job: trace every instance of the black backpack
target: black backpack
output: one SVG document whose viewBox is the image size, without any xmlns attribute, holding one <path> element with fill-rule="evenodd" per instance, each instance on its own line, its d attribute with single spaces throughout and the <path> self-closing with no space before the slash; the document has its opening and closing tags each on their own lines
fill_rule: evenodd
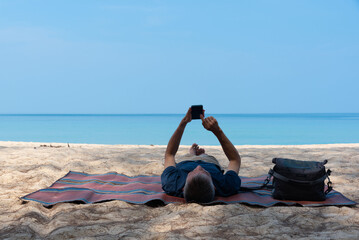
<svg viewBox="0 0 359 240">
<path fill-rule="evenodd" d="M 326 199 L 326 195 L 332 190 L 331 183 L 329 176 L 331 172 L 330 170 L 325 171 L 325 164 L 329 161 L 325 160 L 323 162 L 294 160 L 283 158 L 274 158 L 272 161 L 275 165 L 273 169 L 268 173 L 273 176 L 273 187 L 272 194 L 273 198 L 283 200 L 292 200 L 323 201 Z M 325 190 L 324 184 L 325 178 L 329 178 L 327 190 Z"/>
<path fill-rule="evenodd" d="M 323 201 L 326 199 L 326 195 L 332 190 L 332 183 L 329 178 L 331 172 L 328 168 L 327 172 L 324 165 L 329 161 L 325 160 L 323 162 L 309 161 L 305 161 L 282 158 L 273 158 L 272 162 L 275 164 L 274 168 L 269 170 L 268 176 L 262 186 L 251 188 L 241 187 L 241 191 L 248 191 L 266 188 L 272 188 L 272 196 L 274 199 L 283 200 L 310 201 Z M 327 188 L 326 191 L 324 182 L 326 178 L 328 178 Z M 273 183 L 270 187 L 268 184 L 273 176 Z"/>
</svg>

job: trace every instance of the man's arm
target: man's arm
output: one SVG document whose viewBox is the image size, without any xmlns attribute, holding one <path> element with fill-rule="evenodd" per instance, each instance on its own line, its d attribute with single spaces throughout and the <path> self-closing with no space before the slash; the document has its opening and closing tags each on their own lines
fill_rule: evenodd
<svg viewBox="0 0 359 240">
<path fill-rule="evenodd" d="M 183 133 L 188 122 L 189 123 L 192 119 L 191 113 L 191 109 L 190 107 L 187 113 L 180 123 L 178 127 L 170 139 L 166 149 L 165 156 L 164 167 L 165 169 L 170 166 L 175 166 L 175 156 L 178 150 Z"/>
<path fill-rule="evenodd" d="M 229 161 L 228 170 L 232 170 L 236 172 L 238 174 L 240 167 L 241 163 L 241 159 L 239 154 L 237 150 L 227 137 L 219 126 L 217 120 L 213 117 L 204 118 L 201 114 L 202 123 L 205 128 L 210 131 L 212 131 L 219 141 L 225 154 Z"/>
</svg>

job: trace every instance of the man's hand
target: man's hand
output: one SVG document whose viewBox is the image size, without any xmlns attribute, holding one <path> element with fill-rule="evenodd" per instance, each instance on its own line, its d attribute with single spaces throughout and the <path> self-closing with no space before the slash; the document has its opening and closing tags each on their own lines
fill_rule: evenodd
<svg viewBox="0 0 359 240">
<path fill-rule="evenodd" d="M 191 108 L 189 108 L 185 116 L 182 120 L 181 123 L 186 124 L 190 122 L 191 122 L 192 118 L 191 110 L 192 112 Z"/>
<path fill-rule="evenodd" d="M 204 127 L 206 129 L 213 132 L 214 134 L 218 134 L 220 132 L 220 128 L 217 121 L 214 117 L 211 116 L 206 118 L 201 114 L 200 116 L 202 121 L 202 124 Z"/>
</svg>

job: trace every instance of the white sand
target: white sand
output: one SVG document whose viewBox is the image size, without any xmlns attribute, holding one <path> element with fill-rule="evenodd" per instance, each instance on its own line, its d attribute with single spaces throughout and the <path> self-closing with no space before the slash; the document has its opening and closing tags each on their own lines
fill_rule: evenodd
<svg viewBox="0 0 359 240">
<path fill-rule="evenodd" d="M 266 208 L 252 207 L 240 204 L 208 206 L 203 206 L 196 204 L 170 204 L 166 206 L 154 208 L 144 205 L 135 205 L 117 201 L 89 205 L 64 203 L 55 205 L 52 209 L 44 208 L 41 204 L 34 202 L 23 204 L 19 197 L 48 186 L 71 170 L 92 173 L 103 173 L 113 171 L 131 176 L 140 174 L 153 175 L 160 175 L 163 170 L 163 157 L 166 146 L 101 145 L 70 144 L 70 149 L 66 144 L 46 143 L 0 142 L 0 239 L 8 238 L 13 239 L 66 239 L 73 238 L 96 239 L 240 239 L 359 239 L 359 207 L 276 207 Z M 255 176 L 266 174 L 272 165 L 271 161 L 272 157 L 285 157 L 306 160 L 330 160 L 326 166 L 333 171 L 331 178 L 334 184 L 334 188 L 353 200 L 359 203 L 359 144 L 335 144 L 329 145 L 285 146 L 237 146 L 242 158 L 241 176 Z M 226 166 L 227 161 L 220 147 L 206 147 L 207 153 L 216 156 L 222 165 Z M 181 146 L 178 154 L 185 154 L 189 146 Z M 44 144 L 48 147 L 39 147 Z"/>
</svg>

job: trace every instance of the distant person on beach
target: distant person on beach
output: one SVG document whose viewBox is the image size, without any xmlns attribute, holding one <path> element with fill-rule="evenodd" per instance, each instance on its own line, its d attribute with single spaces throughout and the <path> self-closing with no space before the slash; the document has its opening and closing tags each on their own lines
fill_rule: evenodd
<svg viewBox="0 0 359 240">
<path fill-rule="evenodd" d="M 219 126 L 217 120 L 213 117 L 204 118 L 204 112 L 200 115 L 204 128 L 210 131 L 216 136 L 220 143 L 225 154 L 229 161 L 227 171 L 224 175 L 224 171 L 215 157 L 206 154 L 204 149 L 199 147 L 195 142 L 189 150 L 189 153 L 181 158 L 176 163 L 175 156 L 179 147 L 182 136 L 186 126 L 192 119 L 190 108 L 169 141 L 165 154 L 164 170 L 161 176 L 162 187 L 165 192 L 170 195 L 180 197 L 184 197 L 187 202 L 207 203 L 212 201 L 216 195 L 221 196 L 228 196 L 238 193 L 241 183 L 241 181 L 238 175 L 241 163 L 241 159 L 238 152 Z"/>
</svg>

